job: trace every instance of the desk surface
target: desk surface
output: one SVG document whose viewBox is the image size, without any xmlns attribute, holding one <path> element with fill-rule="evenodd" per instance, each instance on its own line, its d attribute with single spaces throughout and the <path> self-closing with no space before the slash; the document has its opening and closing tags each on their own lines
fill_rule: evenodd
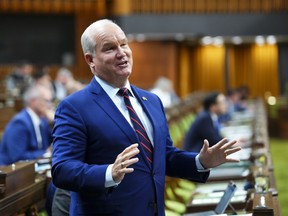
<svg viewBox="0 0 288 216">
<path fill-rule="evenodd" d="M 46 190 L 46 179 L 42 177 L 38 177 L 33 184 L 26 187 L 20 190 L 15 193 L 8 196 L 0 200 L 0 215 L 3 216 L 8 216 L 16 214 L 21 212 L 21 210 L 24 210 L 28 208 L 32 205 L 37 203 L 44 199 Z"/>
</svg>

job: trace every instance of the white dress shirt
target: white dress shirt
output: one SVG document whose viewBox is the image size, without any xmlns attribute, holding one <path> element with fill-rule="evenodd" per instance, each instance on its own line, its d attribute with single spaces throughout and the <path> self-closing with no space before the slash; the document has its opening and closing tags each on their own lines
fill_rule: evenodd
<svg viewBox="0 0 288 216">
<path fill-rule="evenodd" d="M 127 109 L 122 96 L 117 95 L 119 88 L 112 86 L 103 80 L 96 76 L 94 76 L 96 80 L 113 102 L 131 126 L 133 128 L 134 128 L 129 115 L 129 111 Z M 128 89 L 133 96 L 134 97 L 130 97 L 130 100 L 133 107 L 140 119 L 142 123 L 153 146 L 154 146 L 153 139 L 153 128 L 151 123 L 149 119 L 143 110 L 142 106 L 140 104 L 137 99 L 134 95 L 131 89 L 131 87 L 129 82 L 128 80 L 126 84 L 124 87 Z M 113 164 L 110 164 L 107 169 L 106 171 L 105 186 L 106 188 L 118 185 L 120 182 L 118 183 L 114 182 L 112 175 L 112 168 Z M 196 159 L 196 164 L 198 171 L 205 172 L 209 170 L 204 169 L 199 160 L 199 155 L 197 155 L 195 161 Z"/>
<path fill-rule="evenodd" d="M 100 85 L 108 95 L 131 126 L 134 130 L 133 124 L 130 118 L 129 112 L 126 107 L 124 100 L 122 96 L 117 95 L 119 88 L 115 87 L 112 86 L 107 83 L 99 78 L 99 77 L 95 76 L 95 78 Z M 127 81 L 127 84 L 123 87 L 128 88 L 133 97 L 129 96 L 132 105 L 143 125 L 152 144 L 153 145 L 154 145 L 153 140 L 153 128 L 151 123 L 145 112 L 144 112 L 142 107 L 134 95 L 131 89 L 131 87 L 129 81 Z"/>
<path fill-rule="evenodd" d="M 35 132 L 38 145 L 38 148 L 41 149 L 42 149 L 43 146 L 42 142 L 42 138 L 40 130 L 40 126 L 41 120 L 37 114 L 30 108 L 29 107 L 26 109 L 30 117 L 31 117 Z"/>
</svg>

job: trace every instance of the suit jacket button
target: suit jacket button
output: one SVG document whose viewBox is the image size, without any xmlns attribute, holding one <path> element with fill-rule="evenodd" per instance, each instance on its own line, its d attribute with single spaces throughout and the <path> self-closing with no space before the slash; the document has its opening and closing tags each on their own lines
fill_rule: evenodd
<svg viewBox="0 0 288 216">
<path fill-rule="evenodd" d="M 150 202 L 149 205 L 149 207 L 154 209 L 154 212 L 156 215 L 157 211 L 157 203 L 155 202 Z"/>
</svg>

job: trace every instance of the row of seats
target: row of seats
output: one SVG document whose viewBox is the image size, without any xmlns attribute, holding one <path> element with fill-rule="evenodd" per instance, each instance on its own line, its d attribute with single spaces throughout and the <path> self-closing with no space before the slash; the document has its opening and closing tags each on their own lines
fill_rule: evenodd
<svg viewBox="0 0 288 216">
<path fill-rule="evenodd" d="M 245 146 L 243 146 L 243 151 L 239 152 L 238 156 L 241 162 L 236 164 L 224 164 L 219 167 L 215 168 L 211 171 L 207 184 L 199 184 L 186 180 L 166 177 L 165 200 L 166 216 L 178 216 L 196 211 L 213 208 L 213 203 L 199 205 L 194 202 L 201 188 L 205 188 L 212 187 L 213 191 L 222 184 L 226 185 L 227 182 L 234 181 L 238 188 L 236 193 L 231 201 L 235 209 L 228 207 L 227 211 L 239 211 L 245 214 L 251 212 L 256 215 L 272 215 L 276 216 L 281 215 L 281 211 L 277 195 L 278 194 L 274 177 L 272 159 L 269 150 L 270 148 L 267 127 L 266 111 L 264 106 L 262 100 L 253 100 L 250 104 L 249 108 L 250 112 L 242 113 L 233 117 L 233 121 L 227 128 L 226 133 L 231 133 L 235 136 L 245 132 L 249 139 Z M 186 100 L 167 111 L 167 117 L 172 139 L 177 147 L 181 149 L 181 143 L 190 125 L 193 121 L 197 113 L 201 107 L 201 97 L 191 96 L 190 100 Z M 234 174 L 237 170 L 244 170 L 249 171 L 244 175 L 242 171 L 239 178 L 235 178 Z M 265 200 L 266 204 L 265 208 L 259 209 L 260 197 Z M 256 191 L 259 190 L 258 186 L 261 187 L 262 192 Z M 226 173 L 228 169 L 233 173 Z M 213 178 L 213 173 L 218 175 Z M 218 174 L 223 177 L 220 179 Z"/>
<path fill-rule="evenodd" d="M 190 95 L 184 100 L 170 108 L 166 109 L 166 115 L 168 123 L 170 134 L 173 141 L 175 147 L 182 149 L 182 143 L 186 133 L 193 122 L 197 114 L 202 106 L 202 101 L 205 95 L 205 92 L 197 92 Z M 179 216 L 186 212 L 186 203 L 188 203 L 191 198 L 192 194 L 196 187 L 195 183 L 188 180 L 181 179 L 169 177 L 166 177 L 165 198 L 165 210 L 166 216 Z"/>
</svg>

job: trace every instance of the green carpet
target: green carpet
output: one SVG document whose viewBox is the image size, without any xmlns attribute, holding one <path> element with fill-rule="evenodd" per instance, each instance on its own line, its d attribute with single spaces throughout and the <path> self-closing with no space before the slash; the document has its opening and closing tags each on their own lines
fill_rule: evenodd
<svg viewBox="0 0 288 216">
<path fill-rule="evenodd" d="M 270 140 L 270 146 L 272 157 L 274 168 L 274 174 L 276 181 L 276 183 L 279 194 L 280 205 L 282 210 L 282 215 L 288 215 L 288 204 L 287 206 L 288 200 L 288 188 L 287 184 L 288 180 L 288 173 L 286 169 L 287 169 L 288 163 L 287 159 L 288 155 L 288 140 L 274 139 L 275 138 L 271 139 Z"/>
</svg>

